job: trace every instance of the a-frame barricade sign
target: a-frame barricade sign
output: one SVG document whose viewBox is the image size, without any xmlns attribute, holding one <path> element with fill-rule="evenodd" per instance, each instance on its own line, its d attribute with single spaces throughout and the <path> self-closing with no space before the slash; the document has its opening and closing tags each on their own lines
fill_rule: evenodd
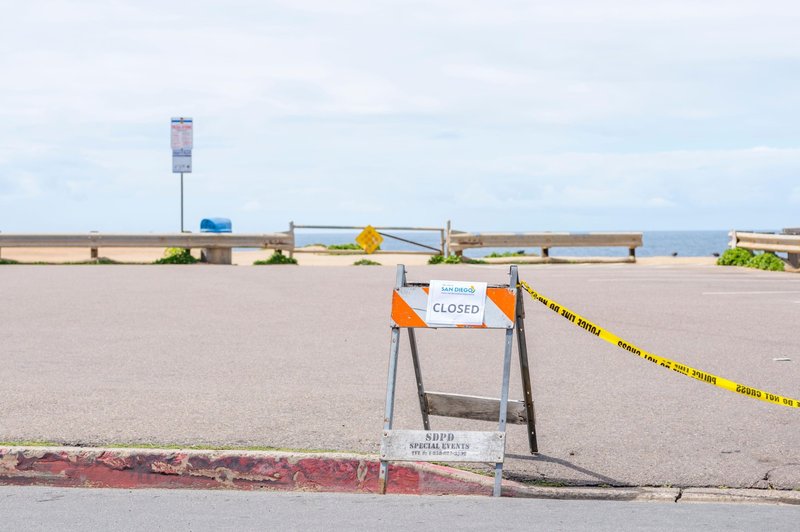
<svg viewBox="0 0 800 532">
<path fill-rule="evenodd" d="M 379 490 L 382 494 L 386 492 L 388 480 L 388 465 L 390 461 L 483 462 L 495 464 L 494 496 L 500 496 L 505 447 L 506 423 L 527 425 L 530 452 L 538 453 L 533 402 L 524 326 L 524 307 L 518 284 L 517 266 L 510 267 L 510 282 L 506 285 L 485 285 L 485 301 L 479 302 L 483 318 L 481 322 L 453 323 L 444 324 L 433 312 L 442 309 L 442 305 L 429 307 L 432 285 L 438 288 L 446 281 L 435 281 L 431 283 L 407 283 L 405 266 L 398 265 L 392 302 L 391 323 L 392 333 L 386 397 L 384 428 L 381 443 Z M 449 393 L 429 392 L 424 388 L 415 333 L 415 328 L 458 329 L 468 328 L 487 329 L 505 329 L 502 387 L 499 399 Z M 394 430 L 393 426 L 395 391 L 401 328 L 407 329 L 424 430 Z M 498 422 L 497 431 L 469 431 L 431 430 L 429 416 L 454 417 Z M 513 340 L 516 331 L 523 392 L 523 400 L 508 400 Z M 462 310 L 458 305 L 452 304 L 450 308 Z"/>
</svg>

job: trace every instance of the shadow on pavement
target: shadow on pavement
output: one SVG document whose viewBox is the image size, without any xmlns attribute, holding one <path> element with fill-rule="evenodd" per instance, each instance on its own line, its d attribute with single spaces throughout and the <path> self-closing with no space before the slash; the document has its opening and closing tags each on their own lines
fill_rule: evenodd
<svg viewBox="0 0 800 532">
<path fill-rule="evenodd" d="M 576 465 L 566 460 L 561 459 L 542 454 L 533 455 L 511 454 L 505 454 L 506 458 L 510 458 L 518 460 L 537 462 L 547 462 L 557 464 L 570 469 L 597 480 L 597 484 L 607 484 L 611 486 L 627 486 L 630 484 L 603 475 L 582 467 Z M 568 484 L 575 484 L 575 480 L 552 478 L 547 479 L 543 478 L 541 480 L 549 480 L 559 482 L 563 481 Z"/>
</svg>

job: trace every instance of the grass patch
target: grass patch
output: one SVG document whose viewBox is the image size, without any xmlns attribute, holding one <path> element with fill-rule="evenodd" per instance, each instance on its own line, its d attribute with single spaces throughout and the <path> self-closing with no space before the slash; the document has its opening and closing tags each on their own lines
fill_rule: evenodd
<svg viewBox="0 0 800 532">
<path fill-rule="evenodd" d="M 91 259 L 84 261 L 52 262 L 41 261 L 29 262 L 23 262 L 7 259 L 0 259 L 0 265 L 4 264 L 13 265 L 25 265 L 50 266 L 54 265 L 59 266 L 90 265 L 110 265 L 125 264 L 105 257 L 101 257 L 97 259 Z"/>
<path fill-rule="evenodd" d="M 367 259 L 362 259 L 353 263 L 353 265 L 358 266 L 366 266 L 381 265 L 381 263 Z"/>
<path fill-rule="evenodd" d="M 542 487 L 551 487 L 558 488 L 565 487 L 568 485 L 565 483 L 560 481 L 556 481 L 545 479 L 535 479 L 531 480 L 526 480 L 522 481 L 524 484 L 533 486 Z"/>
<path fill-rule="evenodd" d="M 446 257 L 442 255 L 434 255 L 429 258 L 428 263 L 429 265 L 444 264 L 486 264 L 487 262 L 481 259 L 474 259 L 453 254 Z"/>
<path fill-rule="evenodd" d="M 487 258 L 502 258 L 513 257 L 524 256 L 525 254 L 524 250 L 520 250 L 515 252 L 501 252 L 503 253 L 493 252 L 485 257 Z"/>
<path fill-rule="evenodd" d="M 326 249 L 335 250 L 363 250 L 358 244 L 354 243 L 346 243 L 344 244 L 336 244 L 328 245 Z"/>
<path fill-rule="evenodd" d="M 23 441 L 0 441 L 0 446 L 8 446 L 31 447 L 51 447 L 63 445 L 55 442 L 45 441 L 21 440 Z"/>
<path fill-rule="evenodd" d="M 193 264 L 198 262 L 198 259 L 192 256 L 189 249 L 179 248 L 167 248 L 164 253 L 164 257 L 155 261 L 154 264 Z"/>
<path fill-rule="evenodd" d="M 260 260 L 254 261 L 253 265 L 298 265 L 297 259 L 284 255 L 280 251 L 276 251 L 267 259 Z"/>
<path fill-rule="evenodd" d="M 455 254 L 451 254 L 446 257 L 442 255 L 433 255 L 428 261 L 428 265 L 445 264 L 459 264 L 462 262 L 462 258 Z"/>
<path fill-rule="evenodd" d="M 0 446 L 35 447 L 90 447 L 120 449 L 126 448 L 135 449 L 150 449 L 179 450 L 184 449 L 188 450 L 231 451 L 300 452 L 309 454 L 340 453 L 366 455 L 371 454 L 361 451 L 346 451 L 331 449 L 302 449 L 265 446 L 235 446 L 196 444 L 190 445 L 150 443 L 126 443 L 90 444 L 61 443 L 46 441 L 33 441 L 24 440 L 20 441 L 0 441 Z"/>
</svg>

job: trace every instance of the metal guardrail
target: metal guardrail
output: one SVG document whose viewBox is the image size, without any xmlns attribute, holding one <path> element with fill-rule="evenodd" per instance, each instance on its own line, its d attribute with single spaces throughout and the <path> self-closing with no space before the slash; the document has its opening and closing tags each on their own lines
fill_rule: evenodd
<svg viewBox="0 0 800 532">
<path fill-rule="evenodd" d="M 542 257 L 549 257 L 549 249 L 553 247 L 622 247 L 629 248 L 629 257 L 635 257 L 635 248 L 643 246 L 642 233 L 553 233 L 549 232 L 523 233 L 468 233 L 453 231 L 450 235 L 450 249 L 457 254 L 462 254 L 465 249 L 487 247 L 514 247 L 521 248 L 540 247 Z"/>
<path fill-rule="evenodd" d="M 448 236 L 450 232 L 450 221 L 445 228 L 437 227 L 407 227 L 391 226 L 373 227 L 376 231 L 384 237 L 408 243 L 426 249 L 426 251 L 412 250 L 377 250 L 372 254 L 395 254 L 418 255 L 448 255 Z M 424 232 L 438 232 L 440 236 L 440 248 L 438 248 L 386 233 L 385 231 Z M 363 230 L 367 226 L 345 226 L 323 225 L 302 225 L 290 222 L 290 232 L 294 240 L 295 229 L 351 230 Z M 290 257 L 295 253 L 320 253 L 325 251 L 296 248 L 290 251 Z M 339 254 L 364 254 L 359 250 L 332 250 L 328 253 Z"/>
<path fill-rule="evenodd" d="M 734 230 L 730 231 L 729 235 L 731 239 L 729 244 L 731 248 L 741 248 L 756 251 L 783 252 L 788 254 L 787 261 L 795 268 L 800 267 L 800 233 L 797 229 L 784 229 L 784 234 L 763 233 L 749 232 L 742 232 Z"/>
<path fill-rule="evenodd" d="M 230 250 L 235 247 L 265 248 L 291 251 L 294 247 L 293 235 L 289 232 L 281 233 L 249 234 L 185 233 L 163 234 L 117 234 L 93 232 L 86 234 L 22 234 L 0 233 L 0 248 L 31 248 L 46 247 L 91 248 L 91 258 L 97 258 L 99 247 L 156 247 L 203 248 L 208 252 L 209 262 L 230 264 Z M 223 253 L 216 253 L 215 250 L 223 250 Z M 213 261 L 211 257 L 220 257 Z"/>
<path fill-rule="evenodd" d="M 301 225 L 290 222 L 289 232 L 254 234 L 185 233 L 163 234 L 119 234 L 94 232 L 81 234 L 0 234 L 0 250 L 4 247 L 80 247 L 91 248 L 91 258 L 97 258 L 97 250 L 101 247 L 163 247 L 204 248 L 210 262 L 231 263 L 230 251 L 235 247 L 267 248 L 289 252 L 290 256 L 296 253 L 320 253 L 320 251 L 296 248 L 295 230 L 301 229 L 346 230 L 363 230 L 365 226 Z M 465 249 L 487 247 L 541 248 L 543 257 L 548 257 L 550 247 L 628 247 L 630 257 L 635 258 L 635 248 L 643 246 L 642 233 L 554 233 L 550 232 L 528 233 L 470 233 L 452 230 L 449 220 L 445 227 L 410 227 L 388 226 L 374 228 L 385 237 L 416 245 L 424 249 L 417 251 L 402 251 L 382 250 L 374 253 L 441 255 L 462 254 Z M 440 248 L 387 233 L 386 231 L 398 231 L 411 232 L 418 231 L 437 232 L 440 236 Z M 337 250 L 331 252 L 336 254 L 363 253 L 358 250 Z"/>
</svg>

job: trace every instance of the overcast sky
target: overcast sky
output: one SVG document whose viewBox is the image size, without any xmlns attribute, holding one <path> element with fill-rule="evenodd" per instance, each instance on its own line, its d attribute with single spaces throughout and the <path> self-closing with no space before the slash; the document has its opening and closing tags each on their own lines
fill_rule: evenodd
<svg viewBox="0 0 800 532">
<path fill-rule="evenodd" d="M 800 4 L 794 1 L 645 1 L 293 0 L 263 1 L 4 1 L 0 28 L 0 232 L 101 231 L 179 231 L 180 177 L 171 172 L 169 125 L 172 115 L 195 118 L 194 173 L 185 175 L 186 228 L 197 231 L 202 217 L 229 216 L 238 232 L 283 231 L 291 220 L 304 224 L 442 225 L 449 218 L 462 230 L 613 230 L 775 228 L 800 226 Z"/>
</svg>

